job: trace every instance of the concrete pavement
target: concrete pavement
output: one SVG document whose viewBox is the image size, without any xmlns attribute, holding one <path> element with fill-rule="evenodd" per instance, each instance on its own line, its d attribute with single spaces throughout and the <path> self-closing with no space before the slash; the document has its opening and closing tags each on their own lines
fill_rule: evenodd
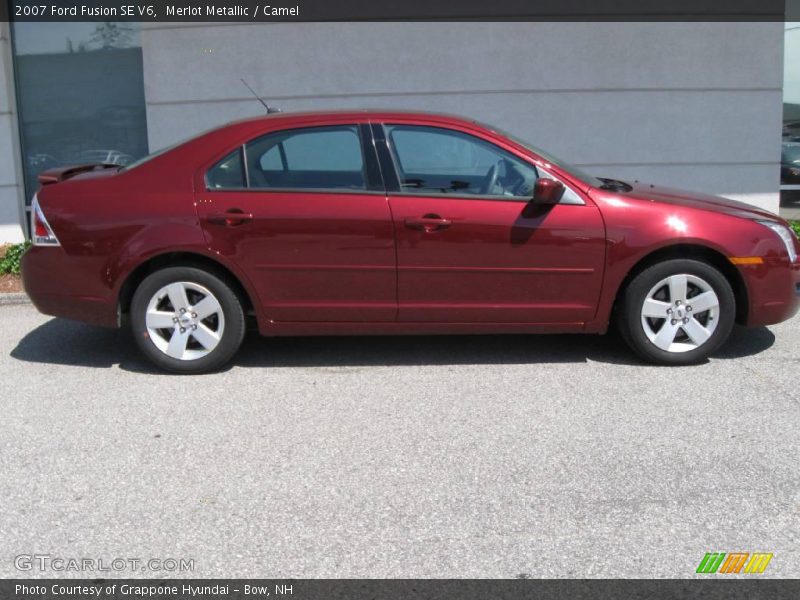
<svg viewBox="0 0 800 600">
<path fill-rule="evenodd" d="M 800 318 L 770 329 L 738 330 L 727 347 L 706 364 L 691 368 L 658 368 L 639 364 L 618 339 L 580 336 L 248 339 L 233 368 L 211 376 L 183 377 L 155 373 L 137 353 L 128 334 L 40 316 L 31 306 L 2 306 L 0 320 L 0 576 L 98 576 L 94 573 L 19 572 L 13 557 L 40 553 L 63 558 L 188 558 L 195 561 L 193 573 L 121 571 L 118 575 L 224 577 L 691 577 L 706 551 L 774 552 L 765 576 L 800 577 L 799 401 Z"/>
</svg>

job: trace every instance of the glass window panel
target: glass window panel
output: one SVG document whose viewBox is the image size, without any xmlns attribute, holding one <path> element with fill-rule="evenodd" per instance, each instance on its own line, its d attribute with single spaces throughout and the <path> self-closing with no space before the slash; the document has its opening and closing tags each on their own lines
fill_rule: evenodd
<svg viewBox="0 0 800 600">
<path fill-rule="evenodd" d="M 470 194 L 530 198 L 538 175 L 536 168 L 493 144 L 471 135 L 447 129 L 421 126 L 394 125 L 388 127 L 389 137 L 397 159 L 402 188 L 406 193 L 447 194 Z"/>
<path fill-rule="evenodd" d="M 792 219 L 800 219 L 800 22 L 785 22 L 784 27 L 784 74 L 783 119 L 780 175 L 781 191 L 780 211 L 782 216 Z M 787 14 L 800 14 L 800 0 L 787 0 Z"/>
<path fill-rule="evenodd" d="M 223 159 L 210 169 L 207 175 L 207 185 L 209 189 L 241 189 L 246 187 L 244 173 L 243 164 L 241 158 L 241 149 L 237 148 L 235 151 Z"/>
<path fill-rule="evenodd" d="M 24 165 L 27 202 L 38 187 L 37 174 L 50 168 L 87 163 L 109 163 L 127 165 L 148 153 L 141 44 L 138 23 L 64 23 L 14 22 L 12 26 L 16 90 Z"/>
<path fill-rule="evenodd" d="M 298 129 L 271 133 L 246 144 L 247 165 L 251 188 L 304 189 L 365 189 L 364 165 L 359 134 L 356 126 L 331 126 L 325 127 Z"/>
<path fill-rule="evenodd" d="M 299 133 L 287 138 L 283 144 L 286 153 L 288 169 L 293 170 L 318 171 L 360 171 L 363 165 L 362 161 L 360 140 L 354 127 L 343 129 L 339 128 L 312 132 Z"/>
</svg>

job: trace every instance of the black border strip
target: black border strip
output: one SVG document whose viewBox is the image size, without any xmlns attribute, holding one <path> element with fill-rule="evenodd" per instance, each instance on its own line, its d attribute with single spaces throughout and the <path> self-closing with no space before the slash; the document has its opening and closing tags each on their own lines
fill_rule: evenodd
<svg viewBox="0 0 800 600">
<path fill-rule="evenodd" d="M 669 579 L 665 580 L 642 579 L 624 580 L 550 580 L 528 579 L 496 580 L 375 580 L 334 580 L 156 579 L 141 580 L 121 579 L 93 580 L 66 579 L 58 580 L 0 580 L 0 596 L 5 600 L 86 600 L 91 597 L 103 600 L 129 600 L 143 598 L 165 600 L 226 600 L 230 599 L 311 600 L 491 600 L 496 598 L 505 600 L 528 599 L 547 600 L 565 598 L 576 600 L 652 600 L 662 598 L 715 600 L 764 599 L 780 600 L 800 597 L 800 580 L 785 580 L 711 576 L 690 580 Z M 147 594 L 124 593 L 127 587 L 138 586 L 149 590 Z M 269 595 L 251 592 L 253 587 L 271 591 Z M 84 588 L 89 592 L 69 593 Z M 18 586 L 26 586 L 25 593 L 19 591 Z M 152 593 L 152 588 L 161 588 L 160 592 Z M 246 586 L 250 586 L 251 593 L 245 594 Z M 42 592 L 30 592 L 33 587 Z"/>
<path fill-rule="evenodd" d="M 136 21 L 149 23 L 168 22 L 239 22 L 358 21 L 658 21 L 800 21 L 800 0 L 485 0 L 273 0 L 272 5 L 263 0 L 212 0 L 208 1 L 172 0 L 62 0 L 57 3 L 43 0 L 0 0 L 0 21 Z M 192 10 L 178 14 L 167 14 L 168 6 Z M 266 6 L 281 10 L 283 14 L 268 14 L 264 12 Z M 63 11 L 61 15 L 53 14 L 52 7 L 56 5 Z M 223 11 L 209 13 L 209 5 Z M 37 7 L 44 6 L 44 15 Z M 125 7 L 134 7 L 130 14 Z"/>
</svg>

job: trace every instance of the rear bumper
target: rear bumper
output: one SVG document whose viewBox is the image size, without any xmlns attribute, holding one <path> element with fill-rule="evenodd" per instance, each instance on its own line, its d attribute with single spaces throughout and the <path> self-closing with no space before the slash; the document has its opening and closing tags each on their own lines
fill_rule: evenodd
<svg viewBox="0 0 800 600">
<path fill-rule="evenodd" d="M 771 261 L 764 265 L 747 266 L 740 268 L 747 285 L 750 303 L 747 321 L 747 326 L 762 326 L 774 324 L 790 319 L 800 311 L 800 261 L 790 265 L 787 261 Z"/>
<path fill-rule="evenodd" d="M 23 256 L 21 262 L 21 273 L 24 289 L 36 308 L 43 314 L 80 321 L 106 327 L 118 327 L 117 303 L 110 296 L 102 294 L 101 276 L 95 268 L 88 270 L 81 257 L 69 257 L 61 247 L 33 246 Z"/>
</svg>

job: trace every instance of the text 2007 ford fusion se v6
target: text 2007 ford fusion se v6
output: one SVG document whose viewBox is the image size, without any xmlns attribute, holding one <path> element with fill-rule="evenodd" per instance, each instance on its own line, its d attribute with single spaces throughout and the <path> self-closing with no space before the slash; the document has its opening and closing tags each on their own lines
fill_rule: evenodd
<svg viewBox="0 0 800 600">
<path fill-rule="evenodd" d="M 45 172 L 32 206 L 33 247 L 23 257 L 24 287 L 40 312 L 112 327 L 130 322 L 137 345 L 159 368 L 186 373 L 209 371 L 227 364 L 239 347 L 251 316 L 262 335 L 605 332 L 613 322 L 640 357 L 655 363 L 679 365 L 699 362 L 725 342 L 735 322 L 751 326 L 774 324 L 794 316 L 800 303 L 800 243 L 786 222 L 771 213 L 726 199 L 590 176 L 492 127 L 456 117 L 404 112 L 353 111 L 270 115 L 227 125 L 127 166 L 87 165 Z"/>
</svg>

